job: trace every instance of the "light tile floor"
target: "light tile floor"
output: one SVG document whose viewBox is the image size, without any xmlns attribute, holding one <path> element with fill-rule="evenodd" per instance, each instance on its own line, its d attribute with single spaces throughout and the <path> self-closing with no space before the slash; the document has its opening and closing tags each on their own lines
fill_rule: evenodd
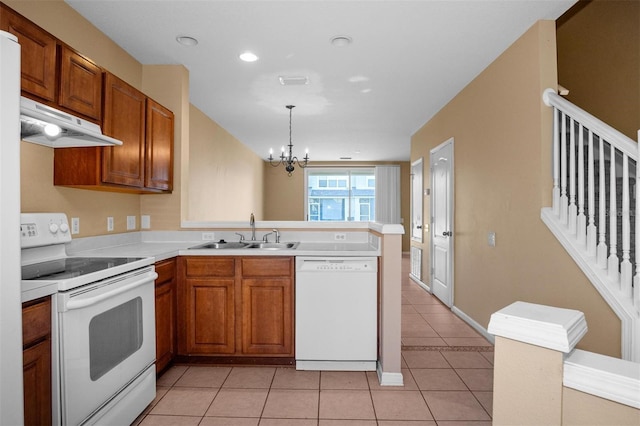
<svg viewBox="0 0 640 426">
<path fill-rule="evenodd" d="M 402 301 L 403 387 L 380 387 L 375 372 L 298 371 L 290 367 L 194 366 L 176 365 L 158 379 L 156 399 L 135 422 L 140 425 L 263 426 L 374 426 L 467 426 L 491 424 L 493 373 L 493 348 L 488 342 L 437 300 L 408 278 L 408 258 L 403 258 Z"/>
</svg>

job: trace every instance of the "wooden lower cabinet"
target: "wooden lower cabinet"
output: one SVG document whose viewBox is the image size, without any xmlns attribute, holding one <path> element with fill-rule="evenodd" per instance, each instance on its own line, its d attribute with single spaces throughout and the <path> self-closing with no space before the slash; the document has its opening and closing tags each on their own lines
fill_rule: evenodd
<svg viewBox="0 0 640 426">
<path fill-rule="evenodd" d="M 188 256 L 179 258 L 179 292 L 178 296 L 180 316 L 179 320 L 178 347 L 180 355 L 275 357 L 293 357 L 293 257 L 253 257 Z"/>
<path fill-rule="evenodd" d="M 155 263 L 155 267 L 158 277 L 155 282 L 155 309 L 156 331 L 156 372 L 160 373 L 172 362 L 177 353 L 176 332 L 176 305 L 177 301 L 176 296 L 176 259 L 174 258 Z"/>
<path fill-rule="evenodd" d="M 242 326 L 242 354 L 261 355 L 265 354 L 276 355 L 293 355 L 293 284 L 292 273 L 293 263 L 292 258 L 241 258 L 242 276 L 241 280 L 242 296 L 241 322 Z"/>
<path fill-rule="evenodd" d="M 50 425 L 52 421 L 52 387 L 51 346 L 51 297 L 24 303 L 22 310 L 23 332 L 23 381 L 24 403 L 24 425 Z"/>
</svg>

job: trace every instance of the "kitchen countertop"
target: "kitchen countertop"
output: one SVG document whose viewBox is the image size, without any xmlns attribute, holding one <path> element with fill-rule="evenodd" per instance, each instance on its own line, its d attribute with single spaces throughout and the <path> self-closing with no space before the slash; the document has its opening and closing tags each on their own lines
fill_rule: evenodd
<svg viewBox="0 0 640 426">
<path fill-rule="evenodd" d="M 153 231 L 108 235 L 74 239 L 66 248 L 68 256 L 101 256 L 153 257 L 155 262 L 178 256 L 321 256 L 325 257 L 344 256 L 380 256 L 379 238 L 363 232 L 341 232 L 337 234 L 330 232 L 323 233 L 285 230 L 281 232 L 281 242 L 300 242 L 296 248 L 279 250 L 267 249 L 190 249 L 211 242 L 216 242 L 220 240 L 238 241 L 238 234 L 233 230 L 215 230 L 215 234 L 208 231 Z M 258 231 L 257 237 L 262 237 L 265 231 Z M 339 236 L 343 241 L 336 241 Z"/>
<path fill-rule="evenodd" d="M 379 256 L 379 250 L 371 244 L 362 242 L 352 243 L 308 242 L 300 242 L 297 248 L 293 249 L 272 250 L 268 249 L 189 249 L 203 244 L 203 241 L 190 241 L 188 242 L 139 242 L 79 251 L 71 254 L 75 256 L 120 256 L 143 257 L 154 257 L 155 262 L 177 256 L 321 256 L 325 257 L 344 256 Z"/>
</svg>

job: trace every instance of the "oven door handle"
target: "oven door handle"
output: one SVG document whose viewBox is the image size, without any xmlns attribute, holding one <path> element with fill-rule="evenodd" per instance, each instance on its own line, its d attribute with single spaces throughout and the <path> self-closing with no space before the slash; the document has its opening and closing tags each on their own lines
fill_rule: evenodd
<svg viewBox="0 0 640 426">
<path fill-rule="evenodd" d="M 94 305 L 108 299 L 153 281 L 159 276 L 154 272 L 151 274 L 145 274 L 143 278 L 122 286 L 113 291 L 102 294 L 98 296 L 83 298 L 79 300 L 68 300 L 65 305 L 66 310 L 70 310 L 79 309 Z"/>
</svg>

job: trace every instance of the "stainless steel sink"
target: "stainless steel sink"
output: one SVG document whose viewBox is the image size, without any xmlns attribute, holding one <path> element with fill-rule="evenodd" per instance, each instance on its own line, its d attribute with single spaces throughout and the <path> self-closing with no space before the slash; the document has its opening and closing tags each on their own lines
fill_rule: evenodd
<svg viewBox="0 0 640 426">
<path fill-rule="evenodd" d="M 266 242 L 210 242 L 197 246 L 191 247 L 188 249 L 252 249 L 275 250 L 294 249 L 298 246 L 299 242 L 290 242 L 284 243 Z"/>
<path fill-rule="evenodd" d="M 246 248 L 250 245 L 243 242 L 212 242 L 193 247 L 190 247 L 190 249 L 237 249 Z"/>
<path fill-rule="evenodd" d="M 269 242 L 261 242 L 263 243 L 252 244 L 246 248 L 272 250 L 295 249 L 298 245 L 298 242 L 279 243 Z"/>
</svg>

